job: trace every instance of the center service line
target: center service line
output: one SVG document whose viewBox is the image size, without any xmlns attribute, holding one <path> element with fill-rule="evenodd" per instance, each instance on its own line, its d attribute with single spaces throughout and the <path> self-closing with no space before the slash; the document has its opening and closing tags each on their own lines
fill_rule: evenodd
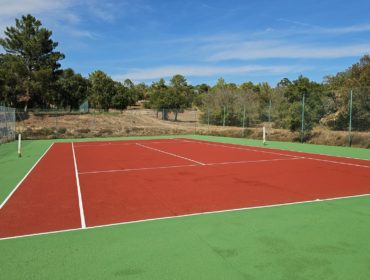
<svg viewBox="0 0 370 280">
<path fill-rule="evenodd" d="M 77 164 L 76 159 L 74 147 L 74 143 L 72 141 L 72 149 L 74 162 L 75 172 L 76 182 L 77 186 L 78 198 L 80 214 L 81 224 L 81 228 L 85 229 L 86 227 L 86 225 L 84 211 L 82 199 L 80 184 L 79 179 Z"/>
</svg>

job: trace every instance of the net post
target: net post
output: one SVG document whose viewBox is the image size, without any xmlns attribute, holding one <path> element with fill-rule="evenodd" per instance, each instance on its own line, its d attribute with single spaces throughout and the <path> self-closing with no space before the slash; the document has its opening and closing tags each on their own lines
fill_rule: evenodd
<svg viewBox="0 0 370 280">
<path fill-rule="evenodd" d="M 21 134 L 18 134 L 18 157 L 21 157 L 22 156 L 21 151 Z"/>
</svg>

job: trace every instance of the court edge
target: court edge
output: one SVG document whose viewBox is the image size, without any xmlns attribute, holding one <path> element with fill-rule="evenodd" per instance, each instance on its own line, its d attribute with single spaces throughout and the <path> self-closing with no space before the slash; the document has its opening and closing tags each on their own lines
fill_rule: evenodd
<svg viewBox="0 0 370 280">
<path fill-rule="evenodd" d="M 33 170 L 52 147 L 54 145 L 54 141 L 46 150 L 36 162 L 24 176 L 18 183 L 5 199 L 1 204 L 0 206 L 0 210 L 2 209 L 7 202 L 12 196 L 20 186 L 23 182 Z"/>
<path fill-rule="evenodd" d="M 0 238 L 0 241 L 15 239 L 48 235 L 54 234 L 71 232 L 78 231 L 83 231 L 101 228 L 112 227 L 116 226 L 148 222 L 152 221 L 165 220 L 190 217 L 195 216 L 208 215 L 225 213 L 232 212 L 245 211 L 257 209 L 270 208 L 278 207 L 291 206 L 303 204 L 317 203 L 322 202 L 355 198 L 364 197 L 370 196 L 370 193 L 366 194 L 363 194 L 330 198 L 322 199 L 317 199 L 304 201 L 275 204 L 268 205 L 239 208 L 222 210 L 203 212 L 188 214 L 174 216 L 170 216 L 132 221 L 116 223 L 94 226 L 87 226 L 84 228 L 76 228 L 54 231 L 15 236 Z"/>
</svg>

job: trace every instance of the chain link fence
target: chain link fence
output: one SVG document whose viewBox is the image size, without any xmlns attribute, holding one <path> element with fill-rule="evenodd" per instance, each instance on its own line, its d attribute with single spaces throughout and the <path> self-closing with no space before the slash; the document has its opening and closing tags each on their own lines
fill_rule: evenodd
<svg viewBox="0 0 370 280">
<path fill-rule="evenodd" d="M 15 110 L 16 109 L 7 107 L 1 106 L 0 107 L 0 144 L 3 143 L 14 140 L 16 136 L 16 125 Z"/>
<path fill-rule="evenodd" d="M 88 113 L 55 111 L 41 111 L 17 112 L 18 123 L 17 124 L 17 129 L 22 135 L 24 139 L 40 139 L 94 137 L 136 136 L 155 135 L 194 134 L 196 123 L 196 110 L 184 110 L 180 112 L 168 109 L 159 111 L 148 109 L 130 109 L 121 111 L 117 110 L 110 110 L 106 112 L 90 109 Z"/>
<path fill-rule="evenodd" d="M 261 139 L 262 135 L 262 127 L 266 127 L 268 134 L 268 139 L 280 141 L 296 141 L 330 145 L 351 146 L 370 148 L 370 87 L 321 92 L 284 93 L 284 89 L 279 88 L 271 89 L 265 94 L 258 92 L 234 90 L 236 91 L 210 93 L 203 99 L 202 112 L 200 119 L 203 124 L 214 125 L 221 127 L 232 126 L 242 128 L 240 136 Z"/>
<path fill-rule="evenodd" d="M 267 140 L 304 142 L 318 144 L 361 147 L 370 149 L 370 88 L 357 88 L 350 90 L 319 92 L 303 92 L 290 96 L 283 93 L 278 87 L 261 96 L 252 92 L 230 92 L 218 94 L 210 93 L 204 96 L 202 104 L 195 109 L 162 109 L 156 110 L 140 108 L 131 108 L 122 111 L 114 110 L 103 112 L 91 109 L 87 112 L 55 111 L 41 111 L 17 112 L 17 131 L 23 134 L 23 139 L 40 139 L 63 138 L 129 136 L 191 134 L 197 134 L 252 138 L 262 140 L 262 128 L 265 127 L 267 132 Z M 14 139 L 14 125 L 13 132 L 9 138 Z"/>
</svg>

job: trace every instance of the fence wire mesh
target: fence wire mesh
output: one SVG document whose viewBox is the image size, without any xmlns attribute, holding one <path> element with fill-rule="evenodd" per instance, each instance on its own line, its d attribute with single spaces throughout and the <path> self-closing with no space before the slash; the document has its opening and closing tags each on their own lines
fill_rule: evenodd
<svg viewBox="0 0 370 280">
<path fill-rule="evenodd" d="M 122 111 L 114 110 L 107 112 L 102 112 L 92 109 L 87 112 L 53 111 L 31 111 L 27 113 L 17 112 L 17 130 L 22 133 L 25 139 L 125 136 L 189 134 L 201 134 L 262 139 L 262 127 L 266 127 L 267 133 L 267 140 L 288 141 L 302 141 L 310 143 L 370 148 L 370 88 L 356 88 L 349 90 L 342 90 L 322 92 L 307 92 L 286 94 L 282 88 L 270 89 L 263 94 L 257 92 L 240 90 L 208 93 L 202 98 L 202 103 L 197 105 L 195 109 L 157 109 L 131 108 Z"/>
<path fill-rule="evenodd" d="M 3 106 L 0 106 L 0 143 L 3 143 L 14 140 L 16 136 L 16 125 L 15 110 L 16 109 Z"/>
</svg>

